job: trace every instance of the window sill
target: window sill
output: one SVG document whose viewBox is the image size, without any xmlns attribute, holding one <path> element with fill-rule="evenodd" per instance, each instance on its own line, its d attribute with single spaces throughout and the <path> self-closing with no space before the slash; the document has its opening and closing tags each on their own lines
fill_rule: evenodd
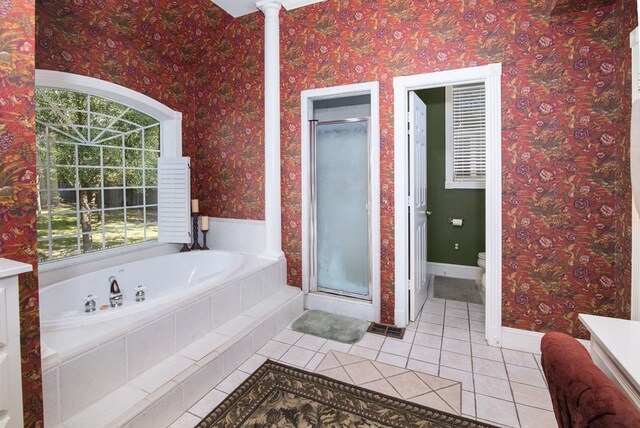
<svg viewBox="0 0 640 428">
<path fill-rule="evenodd" d="M 485 189 L 485 182 L 458 182 L 446 181 L 445 184 L 445 189 Z"/>
</svg>

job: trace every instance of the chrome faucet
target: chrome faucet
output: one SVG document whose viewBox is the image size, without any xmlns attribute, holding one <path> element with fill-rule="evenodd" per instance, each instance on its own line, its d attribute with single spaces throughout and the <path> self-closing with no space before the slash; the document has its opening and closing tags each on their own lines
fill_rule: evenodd
<svg viewBox="0 0 640 428">
<path fill-rule="evenodd" d="M 123 303 L 123 296 L 115 276 L 109 277 L 110 287 L 110 299 L 109 299 L 111 307 L 121 306 Z"/>
<path fill-rule="evenodd" d="M 134 290 L 135 290 L 135 301 L 138 302 L 142 302 L 146 300 L 145 293 L 146 288 L 142 285 L 138 285 Z"/>
<path fill-rule="evenodd" d="M 85 299 L 84 297 L 85 307 L 85 312 L 87 313 L 94 312 L 96 309 L 96 304 L 97 296 L 93 295 L 94 294 L 89 294 Z"/>
</svg>

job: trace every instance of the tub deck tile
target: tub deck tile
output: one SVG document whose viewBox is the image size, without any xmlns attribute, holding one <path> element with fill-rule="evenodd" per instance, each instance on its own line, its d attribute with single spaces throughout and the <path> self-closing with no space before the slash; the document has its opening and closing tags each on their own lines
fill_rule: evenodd
<svg viewBox="0 0 640 428">
<path fill-rule="evenodd" d="M 132 380 L 129 384 L 150 393 L 154 392 L 163 385 L 170 381 L 176 376 L 181 373 L 193 364 L 193 361 L 181 355 L 174 355 L 166 359 Z"/>
<path fill-rule="evenodd" d="M 121 427 L 126 426 L 149 426 L 149 422 L 165 421 L 169 423 L 152 426 L 166 426 L 188 408 L 198 402 L 217 384 L 233 372 L 278 332 L 303 312 L 303 297 L 300 289 L 281 285 L 279 290 L 242 313 L 226 319 L 218 326 L 211 322 L 210 330 L 181 349 L 177 345 L 174 353 L 138 375 L 128 373 L 127 356 L 124 351 L 124 375 L 129 381 L 112 389 L 97 402 L 81 409 L 76 415 L 68 408 L 57 420 L 61 426 Z M 148 316 L 134 318 L 135 327 L 124 327 L 120 322 L 91 325 L 77 329 L 90 332 L 93 339 L 96 327 L 107 332 L 99 340 L 117 333 L 121 339 L 113 342 L 126 342 L 133 331 L 140 326 L 157 322 L 162 318 L 157 313 L 151 320 Z M 113 361 L 112 355 L 98 351 L 106 345 L 100 346 L 96 340 L 83 354 L 81 363 L 85 365 L 91 362 L 86 358 L 99 352 L 102 360 L 108 358 Z M 59 366 L 60 354 L 54 354 L 47 359 L 53 367 L 45 369 L 57 371 L 70 363 Z M 66 344 L 64 336 L 56 343 L 55 339 L 47 344 L 56 350 L 55 345 Z M 213 301 L 222 304 L 223 300 L 211 298 L 206 308 L 214 309 Z M 67 338 L 75 336 L 76 328 L 64 331 Z M 149 336 L 162 336 L 168 332 L 154 330 Z M 221 314 L 210 311 L 209 321 Z M 168 317 L 177 317 L 177 311 Z M 91 388 L 101 389 L 92 383 Z M 54 397 L 59 404 L 61 397 Z"/>
<path fill-rule="evenodd" d="M 228 321 L 213 331 L 216 333 L 221 334 L 227 336 L 234 336 L 247 328 L 256 321 L 256 319 L 243 315 L 239 315 Z"/>
<path fill-rule="evenodd" d="M 104 427 L 111 427 L 115 425 L 115 417 L 116 418 L 132 409 L 141 411 L 150 404 L 145 400 L 147 393 L 130 385 L 124 385 L 111 393 L 98 402 L 88 407 L 81 412 L 64 421 L 64 427 L 71 428 L 80 428 L 91 427 L 95 428 Z"/>
<path fill-rule="evenodd" d="M 208 354 L 213 352 L 227 341 L 229 340 L 230 336 L 214 332 L 211 332 L 202 337 L 178 352 L 178 354 L 187 357 L 194 361 L 198 361 Z"/>
</svg>

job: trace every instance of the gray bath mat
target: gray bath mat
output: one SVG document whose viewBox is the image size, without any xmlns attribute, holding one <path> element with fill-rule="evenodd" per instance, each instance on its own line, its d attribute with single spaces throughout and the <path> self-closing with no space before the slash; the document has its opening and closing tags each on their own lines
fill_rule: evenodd
<svg viewBox="0 0 640 428">
<path fill-rule="evenodd" d="M 293 330 L 299 332 L 309 334 L 344 343 L 352 344 L 360 340 L 364 335 L 369 325 L 369 322 L 327 312 L 318 310 L 309 310 L 301 315 L 292 325 Z"/>
<path fill-rule="evenodd" d="M 436 276 L 434 282 L 434 289 L 433 296 L 436 298 L 452 300 L 470 303 L 483 304 L 483 301 L 478 288 L 474 280 L 461 279 L 448 277 Z"/>
</svg>

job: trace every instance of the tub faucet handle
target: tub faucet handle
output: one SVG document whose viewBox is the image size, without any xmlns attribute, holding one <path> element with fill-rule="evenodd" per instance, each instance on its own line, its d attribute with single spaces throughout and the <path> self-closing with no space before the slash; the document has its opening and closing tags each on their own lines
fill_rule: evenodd
<svg viewBox="0 0 640 428">
<path fill-rule="evenodd" d="M 85 302 L 85 312 L 90 313 L 90 312 L 94 312 L 96 309 L 96 301 L 98 297 L 96 295 L 90 294 L 82 300 Z"/>
<path fill-rule="evenodd" d="M 136 302 L 140 302 L 145 301 L 146 298 L 145 293 L 146 288 L 142 285 L 139 285 L 134 289 L 135 293 L 135 298 Z"/>
</svg>

